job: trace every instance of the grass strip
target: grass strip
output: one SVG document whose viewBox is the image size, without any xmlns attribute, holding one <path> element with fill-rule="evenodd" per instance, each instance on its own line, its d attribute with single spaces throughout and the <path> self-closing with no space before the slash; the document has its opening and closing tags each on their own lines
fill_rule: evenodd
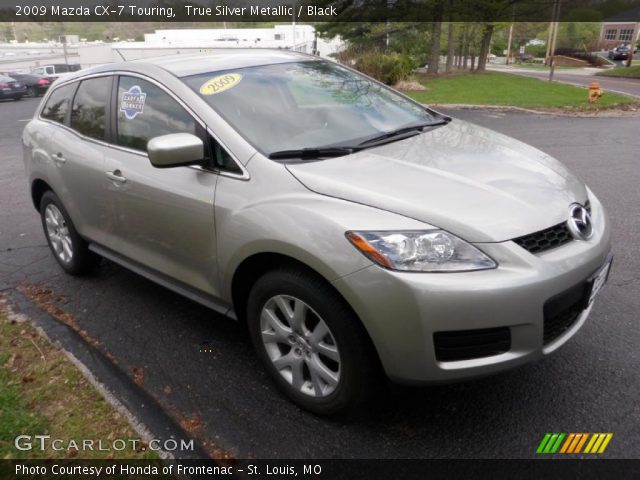
<svg viewBox="0 0 640 480">
<path fill-rule="evenodd" d="M 126 418 L 111 406 L 89 382 L 63 352 L 51 343 L 26 321 L 22 321 L 7 308 L 5 300 L 0 297 L 0 459 L 66 459 L 71 458 L 94 459 L 158 459 L 156 452 L 149 450 L 129 424 Z M 14 442 L 17 435 L 50 435 L 52 439 L 62 439 L 61 450 L 36 448 L 26 451 L 16 450 Z M 131 446 L 130 438 L 136 440 L 137 449 L 113 450 L 96 450 L 100 439 L 105 446 L 111 447 L 115 439 L 123 439 Z M 70 439 L 80 443 L 85 439 L 94 440 L 96 449 L 79 451 L 68 447 Z"/>
<path fill-rule="evenodd" d="M 633 97 L 607 92 L 594 104 L 589 103 L 586 89 L 570 85 L 517 75 L 499 72 L 484 72 L 480 73 L 465 73 L 439 77 L 419 76 L 415 78 L 428 89 L 424 91 L 409 91 L 405 93 L 419 102 L 429 104 L 459 104 L 513 106 L 527 108 L 558 108 L 584 111 L 640 105 L 639 101 Z"/>
</svg>

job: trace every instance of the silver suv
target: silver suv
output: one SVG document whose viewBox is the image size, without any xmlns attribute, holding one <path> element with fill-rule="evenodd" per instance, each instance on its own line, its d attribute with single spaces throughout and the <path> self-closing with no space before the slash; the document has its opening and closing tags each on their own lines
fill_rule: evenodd
<svg viewBox="0 0 640 480">
<path fill-rule="evenodd" d="M 102 66 L 74 73 L 54 85 L 23 132 L 24 156 L 31 194 L 56 261 L 70 274 L 86 273 L 105 257 L 213 309 L 247 324 L 255 348 L 276 384 L 291 400 L 311 411 L 327 414 L 350 410 L 372 396 L 385 379 L 416 384 L 464 379 L 502 371 L 540 358 L 556 350 L 580 329 L 590 312 L 594 298 L 606 280 L 611 265 L 609 224 L 601 203 L 587 187 L 553 158 L 512 138 L 437 113 L 348 68 L 310 56 L 283 51 L 233 51 L 225 53 L 175 57 Z"/>
</svg>

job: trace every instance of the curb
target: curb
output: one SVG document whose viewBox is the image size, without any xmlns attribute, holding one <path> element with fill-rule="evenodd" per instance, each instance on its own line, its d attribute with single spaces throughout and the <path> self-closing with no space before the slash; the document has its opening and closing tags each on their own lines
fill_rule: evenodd
<svg viewBox="0 0 640 480">
<path fill-rule="evenodd" d="M 468 110 L 490 110 L 495 111 L 518 112 L 540 115 L 555 116 L 592 118 L 613 117 L 629 117 L 640 116 L 640 109 L 636 110 L 620 110 L 612 109 L 600 110 L 593 112 L 580 112 L 558 111 L 539 110 L 528 108 L 514 106 L 496 105 L 460 104 L 423 104 L 426 106 L 437 110 L 438 108 Z"/>
<path fill-rule="evenodd" d="M 13 289 L 3 291 L 15 313 L 25 315 L 30 323 L 45 337 L 55 345 L 61 348 L 63 352 L 113 408 L 125 416 L 135 431 L 146 441 L 152 438 L 159 439 L 163 442 L 170 439 L 188 442 L 193 441 L 194 449 L 189 452 L 180 452 L 179 459 L 172 452 L 158 451 L 160 458 L 185 460 L 194 459 L 208 459 L 209 455 L 200 447 L 198 441 L 182 429 L 174 419 L 170 417 L 153 397 L 138 386 L 119 368 L 101 352 L 83 340 L 81 336 L 68 326 L 60 322 L 36 306 L 22 293 Z"/>
</svg>

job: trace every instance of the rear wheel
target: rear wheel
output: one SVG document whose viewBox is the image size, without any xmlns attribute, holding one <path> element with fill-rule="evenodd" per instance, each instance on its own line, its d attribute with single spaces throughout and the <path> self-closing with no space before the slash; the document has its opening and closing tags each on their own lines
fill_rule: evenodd
<svg viewBox="0 0 640 480">
<path fill-rule="evenodd" d="M 38 96 L 34 88 L 32 87 L 28 87 L 27 92 L 27 96 L 34 98 Z"/>
<path fill-rule="evenodd" d="M 374 396 L 375 389 L 385 383 L 379 374 L 378 362 L 373 348 L 361 324 L 341 297 L 321 279 L 301 269 L 287 269 L 269 272 L 257 281 L 250 294 L 248 309 L 248 322 L 252 341 L 269 374 L 283 393 L 301 407 L 315 413 L 324 415 L 342 413 L 352 410 Z"/>
<path fill-rule="evenodd" d="M 42 197 L 40 204 L 41 219 L 46 238 L 50 248 L 56 260 L 66 272 L 75 275 L 79 275 L 87 273 L 94 269 L 99 263 L 99 257 L 88 249 L 88 245 L 78 234 L 68 214 L 57 196 L 51 191 L 46 191 Z"/>
</svg>

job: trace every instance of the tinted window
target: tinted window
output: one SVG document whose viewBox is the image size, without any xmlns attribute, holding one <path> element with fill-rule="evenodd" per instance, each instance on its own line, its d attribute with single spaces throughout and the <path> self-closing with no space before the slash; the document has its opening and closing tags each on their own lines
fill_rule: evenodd
<svg viewBox="0 0 640 480">
<path fill-rule="evenodd" d="M 46 103 L 42 111 L 41 116 L 43 118 L 64 124 L 71 100 L 77 84 L 73 83 L 73 84 L 66 85 L 53 91 Z"/>
<path fill-rule="evenodd" d="M 120 77 L 118 91 L 117 144 L 137 150 L 146 151 L 147 142 L 152 138 L 163 135 L 174 133 L 189 133 L 200 136 L 197 123 L 191 115 L 175 100 L 160 88 L 139 78 L 129 77 Z"/>
<path fill-rule="evenodd" d="M 105 140 L 105 115 L 106 107 L 110 91 L 110 77 L 100 77 L 82 81 L 74 98 L 71 116 L 71 127 L 80 133 L 89 137 L 101 140 Z"/>
<path fill-rule="evenodd" d="M 242 173 L 242 171 L 236 162 L 224 148 L 211 137 L 210 140 L 212 146 L 213 154 L 215 161 L 215 166 L 223 170 L 238 174 Z"/>
</svg>

